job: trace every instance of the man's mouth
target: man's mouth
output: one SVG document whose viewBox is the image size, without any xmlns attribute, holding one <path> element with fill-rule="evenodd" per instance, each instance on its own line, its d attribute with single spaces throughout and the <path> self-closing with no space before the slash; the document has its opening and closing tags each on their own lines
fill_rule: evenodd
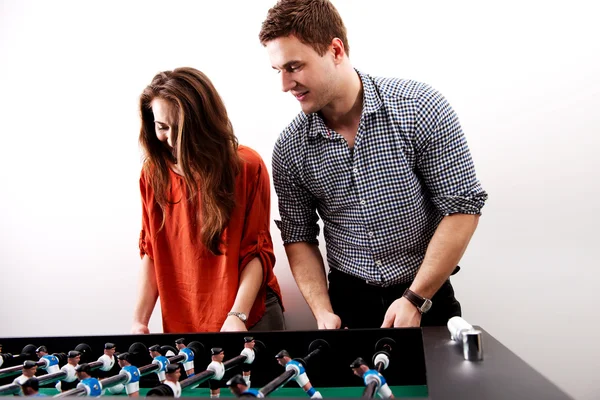
<svg viewBox="0 0 600 400">
<path fill-rule="evenodd" d="M 308 91 L 304 91 L 302 92 L 297 92 L 293 93 L 294 97 L 299 101 L 305 100 L 304 99 L 309 92 Z"/>
</svg>

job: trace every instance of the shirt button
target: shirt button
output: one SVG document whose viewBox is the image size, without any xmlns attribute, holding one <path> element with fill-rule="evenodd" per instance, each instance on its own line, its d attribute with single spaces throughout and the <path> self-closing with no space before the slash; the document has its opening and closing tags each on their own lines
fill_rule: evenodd
<svg viewBox="0 0 600 400">
<path fill-rule="evenodd" d="M 375 236 L 374 235 L 374 232 L 370 232 L 367 234 L 371 237 Z"/>
<path fill-rule="evenodd" d="M 382 262 L 378 260 L 379 261 L 377 261 L 374 263 L 378 266 L 381 266 L 382 264 Z"/>
<path fill-rule="evenodd" d="M 356 168 L 354 168 L 353 171 L 353 173 L 358 173 L 358 169 Z"/>
<path fill-rule="evenodd" d="M 361 200 L 360 204 L 363 205 L 367 204 L 366 203 L 366 201 L 365 200 Z"/>
</svg>

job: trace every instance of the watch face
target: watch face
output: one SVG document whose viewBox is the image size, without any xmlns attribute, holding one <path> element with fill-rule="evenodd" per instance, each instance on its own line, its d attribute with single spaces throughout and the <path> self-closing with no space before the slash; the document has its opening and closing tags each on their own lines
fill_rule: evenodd
<svg viewBox="0 0 600 400">
<path fill-rule="evenodd" d="M 239 313 L 239 315 L 238 315 L 241 320 L 245 322 L 246 322 L 247 318 L 247 316 L 243 313 Z"/>
<path fill-rule="evenodd" d="M 432 301 L 428 299 L 425 299 L 425 301 L 422 306 L 421 309 L 422 313 L 428 312 L 432 305 Z"/>
</svg>

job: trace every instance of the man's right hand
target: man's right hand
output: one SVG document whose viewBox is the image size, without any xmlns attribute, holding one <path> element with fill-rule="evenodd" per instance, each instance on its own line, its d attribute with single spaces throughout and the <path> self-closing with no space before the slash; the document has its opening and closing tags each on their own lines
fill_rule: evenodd
<svg viewBox="0 0 600 400">
<path fill-rule="evenodd" d="M 134 322 L 131 329 L 131 334 L 149 334 L 150 332 L 148 326 L 141 323 L 135 322 Z"/>
<path fill-rule="evenodd" d="M 340 317 L 332 312 L 322 312 L 317 319 L 318 329 L 337 329 L 341 328 L 341 321 Z"/>
</svg>

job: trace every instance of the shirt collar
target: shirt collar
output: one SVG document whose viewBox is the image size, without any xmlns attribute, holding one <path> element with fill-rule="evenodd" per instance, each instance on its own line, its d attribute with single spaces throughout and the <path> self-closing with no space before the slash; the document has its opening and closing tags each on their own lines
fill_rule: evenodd
<svg viewBox="0 0 600 400">
<path fill-rule="evenodd" d="M 362 114 L 364 115 L 373 113 L 377 111 L 382 107 L 383 103 L 370 76 L 359 71 L 360 70 L 354 69 L 361 79 L 363 90 L 363 109 Z M 320 134 L 325 137 L 329 137 L 330 133 L 321 117 L 318 113 L 312 113 L 307 116 L 310 122 L 308 135 L 314 137 Z"/>
</svg>

